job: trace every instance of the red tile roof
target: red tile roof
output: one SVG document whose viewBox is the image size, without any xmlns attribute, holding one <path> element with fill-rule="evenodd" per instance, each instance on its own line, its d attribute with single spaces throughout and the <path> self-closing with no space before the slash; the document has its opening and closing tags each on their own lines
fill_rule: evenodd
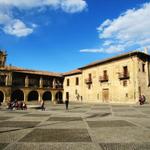
<svg viewBox="0 0 150 150">
<path fill-rule="evenodd" d="M 68 76 L 77 74 L 81 74 L 83 72 L 79 69 L 75 69 L 77 70 L 68 71 L 70 72 L 63 73 L 63 76 Z"/>
<path fill-rule="evenodd" d="M 12 71 L 13 72 L 18 72 L 30 74 L 42 75 L 51 76 L 61 77 L 63 75 L 60 73 L 50 72 L 46 71 L 42 71 L 36 70 L 26 69 L 14 66 L 6 66 L 2 68 L 0 68 L 0 70 Z"/>
<path fill-rule="evenodd" d="M 79 68 L 80 69 L 84 69 L 88 68 L 102 64 L 110 62 L 124 58 L 129 57 L 135 55 L 141 55 L 146 56 L 150 58 L 150 55 L 147 54 L 143 52 L 137 51 L 134 51 L 130 52 L 123 54 L 113 57 L 102 60 L 100 60 L 96 61 L 84 66 Z"/>
</svg>

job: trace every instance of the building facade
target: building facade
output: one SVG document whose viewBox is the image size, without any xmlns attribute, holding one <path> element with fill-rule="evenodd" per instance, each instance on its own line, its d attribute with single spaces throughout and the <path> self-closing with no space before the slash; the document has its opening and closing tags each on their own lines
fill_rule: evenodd
<svg viewBox="0 0 150 150">
<path fill-rule="evenodd" d="M 110 103 L 137 103 L 140 95 L 145 95 L 147 102 L 150 102 L 150 55 L 137 51 L 127 53 L 119 56 L 100 61 L 95 62 L 80 68 L 69 73 L 64 74 L 65 77 L 64 82 L 64 98 L 69 98 L 70 101 L 83 101 L 87 102 Z M 80 79 L 79 80 L 79 86 L 77 86 L 75 82 L 76 78 Z M 68 82 L 69 80 L 69 86 Z"/>
<path fill-rule="evenodd" d="M 64 80 L 62 75 L 58 73 L 47 72 L 25 69 L 11 66 L 7 66 L 5 65 L 6 57 L 6 52 L 4 51 L 0 51 L 0 102 L 5 102 L 17 100 L 29 102 L 34 101 L 42 101 L 40 100 L 55 101 L 61 103 L 63 99 L 63 80 Z"/>
<path fill-rule="evenodd" d="M 131 52 L 114 57 L 107 59 L 99 61 L 94 62 L 90 64 L 69 72 L 63 74 L 50 72 L 39 71 L 26 69 L 10 66 L 5 65 L 7 55 L 5 51 L 0 51 L 0 102 L 6 102 L 16 100 L 23 100 L 27 102 L 34 101 L 38 101 L 45 100 L 50 101 L 61 102 L 66 99 L 70 101 L 79 102 L 86 102 L 109 103 L 131 103 L 136 104 L 139 100 L 139 96 L 143 94 L 146 98 L 146 102 L 150 102 L 150 55 L 142 52 L 136 51 Z"/>
</svg>

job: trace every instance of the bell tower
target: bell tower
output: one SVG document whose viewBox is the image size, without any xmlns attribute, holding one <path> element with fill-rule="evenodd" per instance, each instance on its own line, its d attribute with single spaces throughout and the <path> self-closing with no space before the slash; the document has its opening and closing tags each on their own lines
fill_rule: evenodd
<svg viewBox="0 0 150 150">
<path fill-rule="evenodd" d="M 4 67 L 6 62 L 6 59 L 7 55 L 5 50 L 0 50 L 0 67 Z"/>
</svg>

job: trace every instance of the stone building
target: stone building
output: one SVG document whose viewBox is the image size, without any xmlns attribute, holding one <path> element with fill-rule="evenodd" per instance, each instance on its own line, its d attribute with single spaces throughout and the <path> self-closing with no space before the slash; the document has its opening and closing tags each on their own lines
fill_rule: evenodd
<svg viewBox="0 0 150 150">
<path fill-rule="evenodd" d="M 10 66 L 6 66 L 5 64 L 6 60 L 6 56 L 7 56 L 5 51 L 0 51 L 0 102 L 6 102 L 16 100 L 23 100 L 27 102 L 36 101 L 46 100 L 49 101 L 54 101 L 61 102 L 63 97 L 63 77 L 61 74 L 57 73 L 40 71 L 26 69 Z"/>
<path fill-rule="evenodd" d="M 65 78 L 64 79 L 64 99 L 67 98 L 71 101 L 97 102 L 100 103 L 137 103 L 140 95 L 145 95 L 147 102 L 150 102 L 150 55 L 142 52 L 136 51 L 131 52 L 114 57 L 108 59 L 97 61 L 73 71 L 64 74 Z"/>
<path fill-rule="evenodd" d="M 0 51 L 0 101 L 3 102 L 12 101 L 16 99 L 19 100 L 23 100 L 27 102 L 45 100 L 52 101 L 61 102 L 66 99 L 69 99 L 69 101 L 79 102 L 80 101 L 87 102 L 110 103 L 137 103 L 140 95 L 145 95 L 147 102 L 150 102 L 150 55 L 142 52 L 136 51 L 131 52 L 114 57 L 103 60 L 97 61 L 72 71 L 63 74 L 50 72 L 39 71 L 26 69 L 10 66 L 5 65 L 7 55 L 5 51 Z"/>
</svg>

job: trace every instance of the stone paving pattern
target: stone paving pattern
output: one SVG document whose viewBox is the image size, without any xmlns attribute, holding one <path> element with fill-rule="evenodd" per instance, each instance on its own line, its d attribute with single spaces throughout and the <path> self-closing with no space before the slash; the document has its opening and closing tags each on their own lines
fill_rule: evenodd
<svg viewBox="0 0 150 150">
<path fill-rule="evenodd" d="M 150 150 L 150 105 L 146 104 L 141 106 L 137 105 L 105 104 L 95 104 L 73 103 L 69 104 L 69 110 L 65 110 L 64 104 L 53 104 L 47 101 L 46 106 L 46 111 L 36 110 L 37 109 L 19 110 L 8 111 L 4 106 L 0 106 L 0 150 Z"/>
</svg>

